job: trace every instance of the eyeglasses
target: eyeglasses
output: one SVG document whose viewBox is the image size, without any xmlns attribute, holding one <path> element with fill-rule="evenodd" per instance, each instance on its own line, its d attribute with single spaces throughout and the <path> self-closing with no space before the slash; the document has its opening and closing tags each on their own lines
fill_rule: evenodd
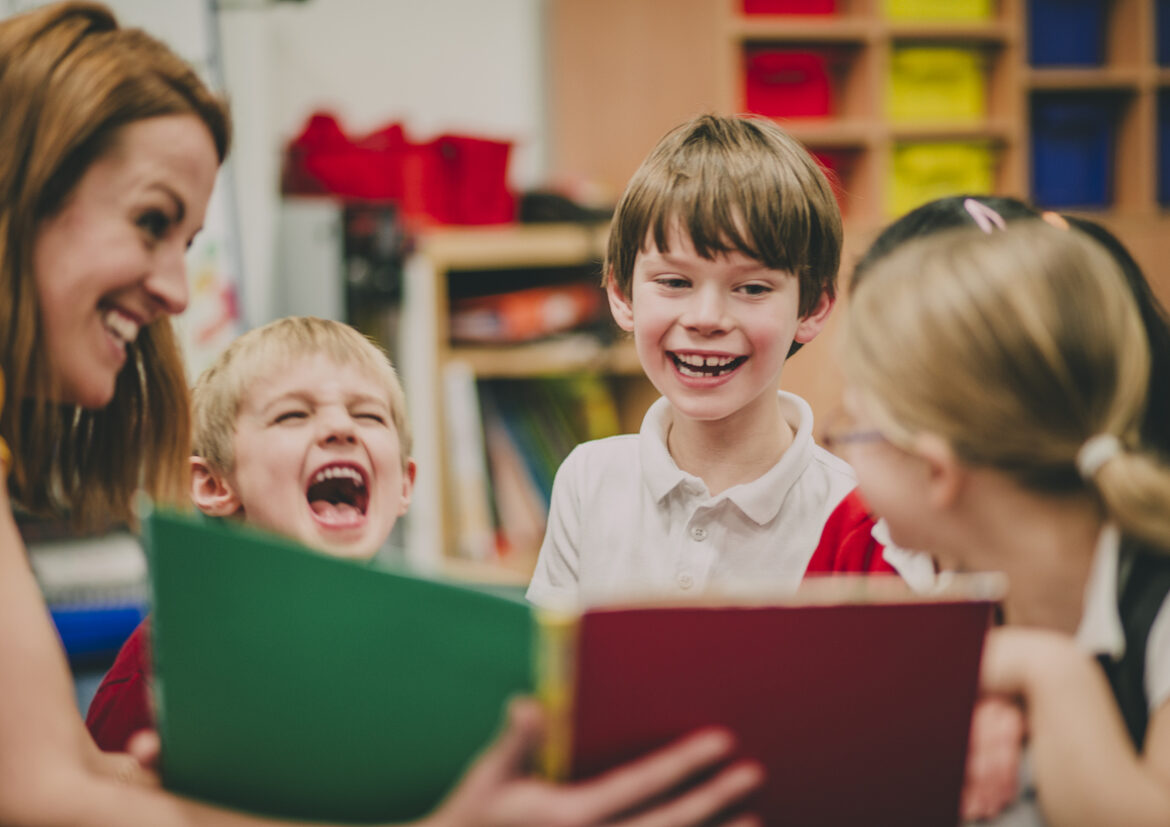
<svg viewBox="0 0 1170 827">
<path fill-rule="evenodd" d="M 838 452 L 842 448 L 849 445 L 881 442 L 886 440 L 885 436 L 877 429 L 859 427 L 848 411 L 841 407 L 833 411 L 829 416 L 821 438 L 823 446 L 830 451 Z"/>
</svg>

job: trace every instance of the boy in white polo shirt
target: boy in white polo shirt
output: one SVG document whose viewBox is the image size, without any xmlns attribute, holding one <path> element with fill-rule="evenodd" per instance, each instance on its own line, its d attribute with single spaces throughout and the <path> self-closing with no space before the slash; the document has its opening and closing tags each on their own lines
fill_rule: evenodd
<svg viewBox="0 0 1170 827">
<path fill-rule="evenodd" d="M 547 530 L 527 598 L 551 608 L 594 604 L 632 595 L 684 595 L 763 582 L 794 588 L 806 573 L 830 514 L 856 483 L 850 466 L 813 443 L 811 409 L 801 398 L 777 389 L 785 358 L 821 331 L 833 306 L 842 235 L 840 214 L 831 186 L 806 150 L 772 122 L 753 118 L 704 115 L 674 129 L 663 138 L 634 175 L 616 209 L 605 264 L 605 284 L 615 321 L 633 336 L 642 368 L 662 396 L 647 412 L 640 432 L 578 445 L 561 466 L 554 482 Z M 879 555 L 851 568 L 888 570 Z M 848 527 L 837 526 L 832 535 L 846 536 Z"/>
</svg>

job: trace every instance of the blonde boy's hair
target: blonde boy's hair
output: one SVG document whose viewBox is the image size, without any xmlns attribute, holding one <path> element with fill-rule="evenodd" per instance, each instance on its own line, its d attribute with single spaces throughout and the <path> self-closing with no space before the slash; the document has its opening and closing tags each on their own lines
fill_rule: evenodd
<svg viewBox="0 0 1170 827">
<path fill-rule="evenodd" d="M 686 233 L 698 254 L 706 258 L 735 251 L 750 256 L 772 269 L 790 272 L 800 279 L 800 315 L 811 313 L 824 293 L 833 298 L 842 242 L 841 215 L 832 188 L 816 162 L 802 145 L 772 122 L 761 118 L 702 115 L 672 130 L 663 137 L 632 177 L 617 206 L 610 233 L 604 270 L 606 280 L 629 298 L 635 260 L 652 239 L 659 250 L 667 251 L 669 234 L 676 229 Z"/>
<path fill-rule="evenodd" d="M 1170 472 L 1137 443 L 1148 390 L 1149 349 L 1136 303 L 1111 255 L 1088 237 L 1056 229 L 1041 221 L 1026 220 L 989 235 L 976 228 L 944 232 L 906 244 L 879 261 L 850 297 L 842 357 L 846 378 L 886 439 L 910 449 L 917 434 L 930 433 L 944 437 L 961 461 L 1003 471 L 1028 489 L 1054 494 L 1095 491 L 1109 516 L 1128 534 L 1170 550 Z M 1126 447 L 1084 480 L 1076 460 L 1086 441 L 1099 434 L 1113 435 Z"/>
<path fill-rule="evenodd" d="M 234 469 L 233 444 L 240 406 L 250 384 L 289 360 L 307 356 L 324 355 L 341 364 L 353 364 L 362 368 L 379 381 L 388 398 L 392 420 L 398 435 L 403 466 L 410 460 L 412 443 L 404 395 L 396 373 L 385 351 L 375 343 L 346 324 L 314 317 L 290 317 L 277 320 L 239 336 L 201 375 L 192 390 L 193 428 L 192 453 L 204 459 L 219 471 L 229 472 Z"/>
</svg>

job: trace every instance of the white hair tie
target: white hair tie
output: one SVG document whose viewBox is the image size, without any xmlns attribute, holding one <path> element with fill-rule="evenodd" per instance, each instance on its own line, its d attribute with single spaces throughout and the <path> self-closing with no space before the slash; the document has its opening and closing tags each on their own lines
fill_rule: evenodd
<svg viewBox="0 0 1170 827">
<path fill-rule="evenodd" d="M 1077 453 L 1076 462 L 1077 468 L 1082 478 L 1087 482 L 1092 481 L 1102 466 L 1107 462 L 1123 451 L 1123 446 L 1119 438 L 1112 434 L 1101 433 L 1093 436 L 1086 440 Z"/>
</svg>

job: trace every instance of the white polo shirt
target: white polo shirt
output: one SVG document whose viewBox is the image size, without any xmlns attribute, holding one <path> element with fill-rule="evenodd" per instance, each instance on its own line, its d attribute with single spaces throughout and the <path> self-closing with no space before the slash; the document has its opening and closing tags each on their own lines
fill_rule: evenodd
<svg viewBox="0 0 1170 827">
<path fill-rule="evenodd" d="M 851 467 L 812 441 L 813 415 L 804 399 L 779 391 L 782 413 L 794 432 L 794 441 L 777 463 L 759 478 L 711 496 L 702 480 L 679 469 L 665 445 L 672 412 L 668 400 L 660 397 L 647 412 L 639 434 L 612 437 L 578 445 L 560 467 L 554 482 L 547 530 L 527 596 L 531 602 L 546 608 L 569 608 L 635 598 L 694 595 L 708 589 L 734 590 L 737 586 L 773 584 L 779 589 L 793 589 L 800 583 L 830 513 L 857 484 Z"/>
</svg>

